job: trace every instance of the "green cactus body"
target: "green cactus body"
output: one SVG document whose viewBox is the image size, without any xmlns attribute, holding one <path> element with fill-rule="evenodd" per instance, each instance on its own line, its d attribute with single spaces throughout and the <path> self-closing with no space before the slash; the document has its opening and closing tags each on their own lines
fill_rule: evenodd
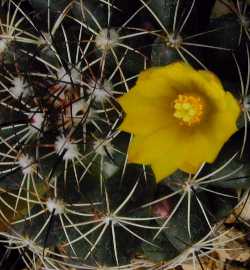
<svg viewBox="0 0 250 270">
<path fill-rule="evenodd" d="M 223 261 L 217 254 L 229 243 L 242 240 L 249 232 L 249 222 L 239 211 L 249 204 L 250 168 L 248 124 L 250 120 L 249 97 L 250 60 L 249 45 L 250 10 L 248 1 L 218 1 L 190 0 L 114 0 L 65 0 L 61 1 L 43 0 L 4 0 L 0 4 L 0 241 L 6 250 L 17 252 L 22 263 L 19 269 L 61 269 L 132 270 L 185 269 L 189 265 L 195 269 L 206 270 L 206 260 Z M 157 183 L 153 168 L 148 164 L 130 164 L 128 150 L 133 140 L 133 133 L 120 131 L 120 127 L 127 115 L 118 99 L 141 81 L 141 71 L 170 65 L 176 62 L 185 62 L 197 69 L 209 70 L 219 76 L 223 85 L 231 93 L 240 105 L 241 113 L 237 123 L 239 129 L 223 146 L 214 162 L 204 163 L 195 174 L 177 170 Z M 233 224 L 223 226 L 230 215 L 236 215 Z M 149 115 L 138 124 L 143 134 L 143 122 L 151 121 Z M 0 268 L 6 265 L 12 270 L 7 259 L 0 261 Z M 238 260 L 239 266 L 248 268 L 250 263 Z M 131 106 L 140 112 L 141 104 L 134 102 Z M 231 229 L 235 224 L 239 233 L 232 236 Z M 165 152 L 166 163 L 171 161 L 172 156 Z M 186 121 L 182 110 L 175 114 Z M 176 101 L 178 109 L 188 107 Z M 223 15 L 219 13 L 222 4 Z M 156 98 L 151 94 L 150 101 Z"/>
</svg>

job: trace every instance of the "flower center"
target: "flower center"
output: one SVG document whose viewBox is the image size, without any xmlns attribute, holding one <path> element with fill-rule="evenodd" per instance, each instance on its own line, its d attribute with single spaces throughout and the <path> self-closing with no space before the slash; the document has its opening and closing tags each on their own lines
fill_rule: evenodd
<svg viewBox="0 0 250 270">
<path fill-rule="evenodd" d="M 179 94 L 177 98 L 174 101 L 174 109 L 175 109 L 174 113 L 174 117 L 178 118 L 180 121 L 181 119 L 180 123 L 188 126 L 192 126 L 196 124 L 200 123 L 203 113 L 203 103 L 201 98 L 199 97 L 194 96 L 190 95 L 185 95 Z"/>
</svg>

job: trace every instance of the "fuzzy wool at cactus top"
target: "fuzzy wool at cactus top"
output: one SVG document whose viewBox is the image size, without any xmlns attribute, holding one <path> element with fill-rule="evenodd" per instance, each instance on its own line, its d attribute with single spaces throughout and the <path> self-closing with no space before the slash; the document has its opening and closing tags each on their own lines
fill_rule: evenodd
<svg viewBox="0 0 250 270">
<path fill-rule="evenodd" d="M 151 164 L 156 177 L 159 182 L 166 176 L 178 169 L 191 173 L 195 173 L 204 162 L 213 163 L 223 145 L 233 133 L 237 131 L 236 122 L 240 112 L 240 108 L 237 101 L 230 92 L 226 92 L 219 80 L 215 75 L 208 71 L 197 71 L 183 62 L 179 62 L 162 67 L 148 69 L 140 74 L 137 84 L 129 92 L 119 99 L 119 102 L 125 111 L 126 116 L 119 129 L 135 134 L 134 135 L 128 154 L 130 162 L 146 164 Z"/>
</svg>

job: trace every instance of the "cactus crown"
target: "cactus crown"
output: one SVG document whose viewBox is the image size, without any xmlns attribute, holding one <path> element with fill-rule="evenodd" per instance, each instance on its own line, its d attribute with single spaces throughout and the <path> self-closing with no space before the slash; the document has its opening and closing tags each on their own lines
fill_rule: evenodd
<svg viewBox="0 0 250 270">
<path fill-rule="evenodd" d="M 137 0 L 133 1 L 111 0 L 5 0 L 0 3 L 0 226 L 0 241 L 8 250 L 17 250 L 24 269 L 96 269 L 100 270 L 131 269 L 190 269 L 206 269 L 208 258 L 223 265 L 226 260 L 230 263 L 234 260 L 243 266 L 248 265 L 238 258 L 223 257 L 221 250 L 226 252 L 231 244 L 241 241 L 249 231 L 246 210 L 249 204 L 248 193 L 249 187 L 248 124 L 250 120 L 249 89 L 250 76 L 249 29 L 249 1 L 237 0 L 218 1 L 200 0 Z M 166 177 L 160 177 L 161 183 L 157 183 L 153 164 L 142 161 L 132 165 L 130 151 L 134 138 L 141 144 L 141 152 L 146 146 L 145 129 L 154 125 L 154 111 L 158 112 L 159 119 L 166 120 L 157 106 L 156 98 L 162 78 L 156 78 L 156 84 L 148 91 L 146 82 L 153 79 L 147 70 L 171 65 L 176 62 L 184 62 L 206 74 L 210 71 L 216 74 L 240 108 L 241 114 L 237 121 L 237 131 L 225 143 L 217 157 L 208 164 L 204 162 L 195 171 L 177 170 Z M 190 130 L 200 124 L 207 114 L 205 100 L 190 92 L 178 94 L 171 104 L 172 115 L 179 124 Z M 169 151 L 157 148 L 152 159 L 168 166 L 174 158 Z M 136 118 L 130 117 L 120 100 L 129 94 L 131 115 L 140 115 Z M 137 87 L 141 83 L 145 89 L 135 99 L 130 88 Z M 126 126 L 135 128 L 139 135 L 121 131 Z M 218 79 L 205 78 L 216 85 L 220 83 Z M 199 155 L 204 155 L 204 149 L 193 149 Z M 169 85 L 175 81 L 179 73 L 169 79 Z M 225 221 L 231 213 L 232 222 Z"/>
</svg>

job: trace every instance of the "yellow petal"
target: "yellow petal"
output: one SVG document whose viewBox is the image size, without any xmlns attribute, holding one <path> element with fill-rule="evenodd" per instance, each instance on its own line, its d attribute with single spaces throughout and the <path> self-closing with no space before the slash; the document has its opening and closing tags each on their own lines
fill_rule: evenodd
<svg viewBox="0 0 250 270">
<path fill-rule="evenodd" d="M 161 129 L 150 134 L 146 136 L 135 135 L 129 148 L 129 152 L 128 153 L 130 162 L 148 164 L 150 164 L 153 160 L 166 159 L 173 156 L 176 151 L 180 147 L 176 147 L 182 140 L 182 136 L 181 131 L 177 129 L 170 126 L 168 129 Z"/>
<path fill-rule="evenodd" d="M 187 172 L 191 173 L 195 173 L 199 168 L 204 161 L 210 163 L 214 162 L 220 151 L 227 140 L 237 131 L 236 122 L 240 112 L 240 106 L 230 92 L 226 92 L 223 99 L 221 101 L 221 107 L 219 111 L 209 120 L 206 126 L 200 129 L 189 138 L 189 140 L 186 136 L 186 147 L 188 147 L 190 152 L 190 158 L 179 167 L 181 169 Z"/>
<path fill-rule="evenodd" d="M 190 162 L 186 161 L 178 168 L 185 172 L 192 174 L 195 174 L 198 170 L 202 164 L 203 163 L 197 164 L 193 164 Z"/>
<path fill-rule="evenodd" d="M 119 99 L 119 102 L 125 111 L 128 111 L 122 123 L 119 128 L 121 130 L 132 133 L 136 134 L 143 135 L 150 133 L 162 127 L 162 128 L 174 124 L 174 120 L 171 116 L 172 112 L 172 109 L 170 105 L 168 105 L 172 103 L 167 99 L 161 98 L 162 99 L 151 98 L 147 98 L 140 96 L 136 96 L 128 94 L 123 97 Z"/>
<path fill-rule="evenodd" d="M 165 159 L 156 161 L 151 164 L 152 169 L 154 173 L 156 180 L 157 183 L 161 181 L 162 179 L 171 174 L 175 172 L 178 168 L 178 167 L 175 160 L 174 162 L 170 157 L 169 159 Z"/>
<path fill-rule="evenodd" d="M 196 173 L 196 172 L 204 162 L 213 162 L 216 157 L 222 146 L 221 141 L 215 141 L 215 139 L 211 139 L 212 135 L 209 139 L 206 135 L 201 133 L 202 132 L 197 132 L 197 134 L 193 134 L 192 136 L 188 137 L 186 137 L 185 146 L 187 150 L 188 154 L 188 158 L 182 163 L 180 163 L 178 168 L 188 173 L 192 173 L 192 174 Z"/>
<path fill-rule="evenodd" d="M 144 136 L 135 135 L 130 146 L 129 145 L 128 157 L 129 157 L 128 161 L 132 163 L 150 164 L 154 172 L 157 182 L 158 182 L 175 171 L 188 157 L 189 153 L 185 143 L 182 138 L 182 132 L 180 129 L 172 128 L 171 127 L 167 130 L 160 130 L 146 137 Z"/>
<path fill-rule="evenodd" d="M 195 74 L 195 70 L 190 66 L 182 62 L 177 62 L 161 67 L 154 67 L 146 70 L 140 73 L 136 86 L 136 91 L 141 95 L 148 97 L 164 97 L 173 98 L 178 95 L 178 93 L 189 88 L 190 92 L 192 89 L 192 85 L 186 83 L 190 82 L 190 78 Z"/>
<path fill-rule="evenodd" d="M 216 84 L 219 87 L 223 89 L 223 87 L 218 77 L 213 73 L 207 70 L 198 70 L 198 72 L 197 70 L 198 74 L 202 75 L 207 82 Z"/>
<path fill-rule="evenodd" d="M 119 102 L 126 114 L 125 118 L 119 129 L 135 134 L 128 152 L 130 162 L 146 164 L 151 164 L 158 181 L 172 173 L 178 168 L 190 173 L 195 173 L 204 162 L 213 163 L 224 144 L 237 129 L 236 122 L 240 112 L 240 107 L 237 101 L 230 93 L 225 91 L 218 78 L 212 73 L 208 71 L 197 71 L 187 64 L 178 62 L 164 67 L 151 68 L 141 73 L 135 86 L 129 92 L 119 99 Z M 202 114 L 198 122 L 196 121 L 194 125 L 186 125 L 176 117 L 175 107 L 173 105 L 176 99 L 179 95 L 196 96 L 200 97 L 202 101 Z M 185 109 L 182 113 L 185 117 Z"/>
<path fill-rule="evenodd" d="M 128 162 L 133 163 L 138 163 L 147 165 L 150 164 L 153 170 L 157 182 L 161 181 L 165 177 L 169 175 L 179 168 L 180 163 L 184 162 L 185 159 L 187 159 L 187 152 L 185 148 L 175 148 L 173 144 L 169 143 L 169 147 L 167 150 L 167 145 L 159 144 L 158 148 L 156 144 L 152 148 L 148 148 L 152 142 L 157 136 L 150 138 L 146 139 L 138 136 L 133 139 L 131 146 L 129 147 L 128 158 L 129 156 Z M 142 145 L 146 145 L 145 149 Z M 160 139 L 160 137 L 157 138 Z"/>
<path fill-rule="evenodd" d="M 199 91 L 201 91 L 205 94 L 206 94 L 209 99 L 214 101 L 219 100 L 221 101 L 225 93 L 225 91 L 219 79 L 216 75 L 209 71 L 202 70 L 198 70 L 196 74 L 196 78 L 195 78 Z"/>
</svg>

